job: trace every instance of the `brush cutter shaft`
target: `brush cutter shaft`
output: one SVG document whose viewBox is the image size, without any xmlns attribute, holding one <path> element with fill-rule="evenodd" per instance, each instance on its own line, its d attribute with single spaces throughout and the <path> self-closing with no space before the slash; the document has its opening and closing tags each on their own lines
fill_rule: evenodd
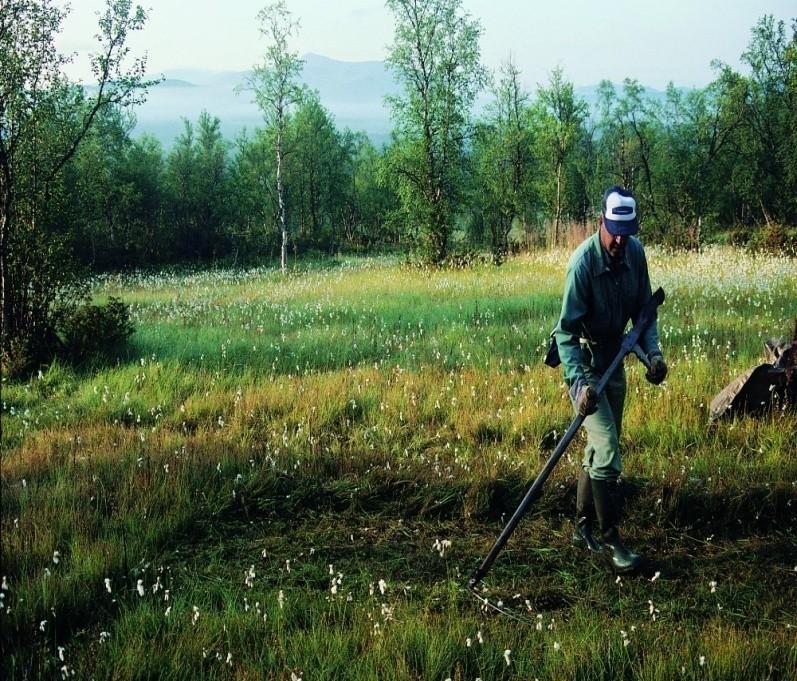
<svg viewBox="0 0 797 681">
<path fill-rule="evenodd" d="M 555 467 L 584 421 L 585 416 L 577 415 L 559 442 L 543 468 L 525 495 L 523 499 L 478 569 L 474 572 L 469 581 L 469 586 L 472 590 L 484 578 L 531 503 L 539 494 L 544 484 Z M 643 308 L 636 323 L 623 339 L 620 350 L 602 376 L 596 388 L 598 398 L 601 396 L 610 377 L 629 353 L 636 351 L 641 334 L 655 319 L 658 306 L 664 301 L 664 290 L 659 288 Z M 638 356 L 645 355 L 639 351 Z"/>
</svg>

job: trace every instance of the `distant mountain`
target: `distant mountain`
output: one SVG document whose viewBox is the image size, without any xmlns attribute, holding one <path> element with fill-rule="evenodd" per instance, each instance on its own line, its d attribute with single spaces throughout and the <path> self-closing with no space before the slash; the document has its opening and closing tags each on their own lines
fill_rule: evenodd
<svg viewBox="0 0 797 681">
<path fill-rule="evenodd" d="M 244 128 L 251 132 L 263 124 L 261 112 L 253 102 L 253 93 L 245 91 L 236 93 L 236 88 L 245 86 L 249 71 L 228 71 L 216 72 L 192 69 L 165 71 L 165 80 L 151 89 L 146 102 L 135 110 L 137 121 L 134 134 L 148 133 L 157 137 L 166 148 L 170 147 L 183 129 L 182 117 L 195 122 L 203 109 L 220 119 L 222 133 L 229 139 L 234 139 Z M 303 83 L 318 91 L 323 105 L 333 114 L 337 126 L 365 132 L 378 147 L 389 141 L 392 124 L 384 99 L 386 95 L 397 93 L 400 89 L 383 61 L 345 62 L 307 53 L 304 57 Z M 585 99 L 592 110 L 597 102 L 597 85 L 575 87 L 576 94 Z M 475 110 L 480 112 L 489 100 L 489 95 L 484 94 L 476 101 Z M 654 99 L 664 98 L 664 92 L 646 88 L 647 95 Z M 623 86 L 617 85 L 618 94 Z"/>
<path fill-rule="evenodd" d="M 245 88 L 249 71 L 232 71 L 216 72 L 186 69 L 164 71 L 165 80 L 150 89 L 146 102 L 135 110 L 137 121 L 133 134 L 148 133 L 159 139 L 165 147 L 171 146 L 184 127 L 182 117 L 195 122 L 203 109 L 220 119 L 222 133 L 229 138 L 235 138 L 245 127 L 249 132 L 262 125 L 262 114 L 253 101 L 253 93 L 246 91 L 236 92 L 236 88 Z M 388 141 L 391 128 L 388 109 L 384 106 L 384 96 L 398 91 L 398 86 L 383 62 L 344 62 L 309 53 L 304 58 L 302 80 L 307 86 L 318 91 L 323 104 L 333 115 L 338 127 L 364 131 L 378 146 Z"/>
<path fill-rule="evenodd" d="M 185 87 L 196 87 L 194 83 L 188 82 L 189 81 L 174 78 L 170 78 L 165 80 L 160 83 L 161 86 L 166 87 L 178 88 Z"/>
</svg>

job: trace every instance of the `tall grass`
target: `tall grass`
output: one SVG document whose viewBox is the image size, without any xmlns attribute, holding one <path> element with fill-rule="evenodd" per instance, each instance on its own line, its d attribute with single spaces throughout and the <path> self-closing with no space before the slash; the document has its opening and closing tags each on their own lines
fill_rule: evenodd
<svg viewBox="0 0 797 681">
<path fill-rule="evenodd" d="M 99 678 L 644 678 L 791 678 L 797 673 L 795 509 L 797 505 L 797 416 L 783 411 L 707 427 L 707 403 L 732 378 L 758 360 L 765 338 L 789 335 L 797 309 L 797 270 L 793 260 L 716 248 L 697 255 L 650 251 L 651 278 L 668 292 L 658 325 L 672 374 L 661 388 L 648 385 L 634 359 L 627 362 L 629 389 L 623 434 L 629 539 L 652 559 L 641 576 L 619 580 L 569 545 L 575 477 L 583 441 L 575 442 L 486 581 L 487 597 L 523 614 L 526 624 L 481 609 L 462 586 L 572 417 L 559 374 L 540 364 L 559 309 L 566 250 L 513 258 L 503 266 L 442 271 L 411 268 L 389 259 L 339 261 L 338 265 L 281 275 L 268 269 L 104 278 L 96 283 L 97 298 L 116 294 L 132 304 L 137 329 L 126 355 L 109 365 L 78 370 L 55 364 L 27 383 L 2 384 L 2 669 L 7 678 L 72 675 Z"/>
</svg>

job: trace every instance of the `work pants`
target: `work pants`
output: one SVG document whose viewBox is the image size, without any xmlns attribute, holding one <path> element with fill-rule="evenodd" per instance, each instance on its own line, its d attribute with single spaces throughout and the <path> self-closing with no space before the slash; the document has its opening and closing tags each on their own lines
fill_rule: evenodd
<svg viewBox="0 0 797 681">
<path fill-rule="evenodd" d="M 592 479 L 615 481 L 622 472 L 622 461 L 619 442 L 626 389 L 626 380 L 624 367 L 622 363 L 612 374 L 598 403 L 597 411 L 586 417 L 583 424 L 587 434 L 587 445 L 584 450 L 582 466 Z M 586 371 L 588 383 L 595 389 L 602 375 L 603 362 L 593 362 Z"/>
</svg>

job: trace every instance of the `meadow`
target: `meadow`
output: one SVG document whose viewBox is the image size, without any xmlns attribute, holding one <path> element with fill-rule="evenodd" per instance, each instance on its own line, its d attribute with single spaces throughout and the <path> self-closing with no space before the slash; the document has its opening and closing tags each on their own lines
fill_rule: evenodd
<svg viewBox="0 0 797 681">
<path fill-rule="evenodd" d="M 458 270 L 424 270 L 390 258 L 348 259 L 298 266 L 286 276 L 271 268 L 106 276 L 94 281 L 96 299 L 119 296 L 130 305 L 137 330 L 119 360 L 77 369 L 55 363 L 27 381 L 2 383 L 2 517 L 0 614 L 3 678 L 414 679 L 797 679 L 797 414 L 779 408 L 760 418 L 737 418 L 709 427 L 708 403 L 729 380 L 760 361 L 765 339 L 790 336 L 797 316 L 797 260 L 718 247 L 694 254 L 649 249 L 651 280 L 667 292 L 658 327 L 671 375 L 661 387 L 649 386 L 636 358 L 629 358 L 623 442 L 627 541 L 649 559 L 641 574 L 619 578 L 570 543 L 582 437 L 575 441 L 482 585 L 482 595 L 511 614 L 486 609 L 465 586 L 573 416 L 560 373 L 541 364 L 560 305 L 567 251 L 555 250 L 513 257 L 500 268 L 478 264 Z"/>
</svg>

